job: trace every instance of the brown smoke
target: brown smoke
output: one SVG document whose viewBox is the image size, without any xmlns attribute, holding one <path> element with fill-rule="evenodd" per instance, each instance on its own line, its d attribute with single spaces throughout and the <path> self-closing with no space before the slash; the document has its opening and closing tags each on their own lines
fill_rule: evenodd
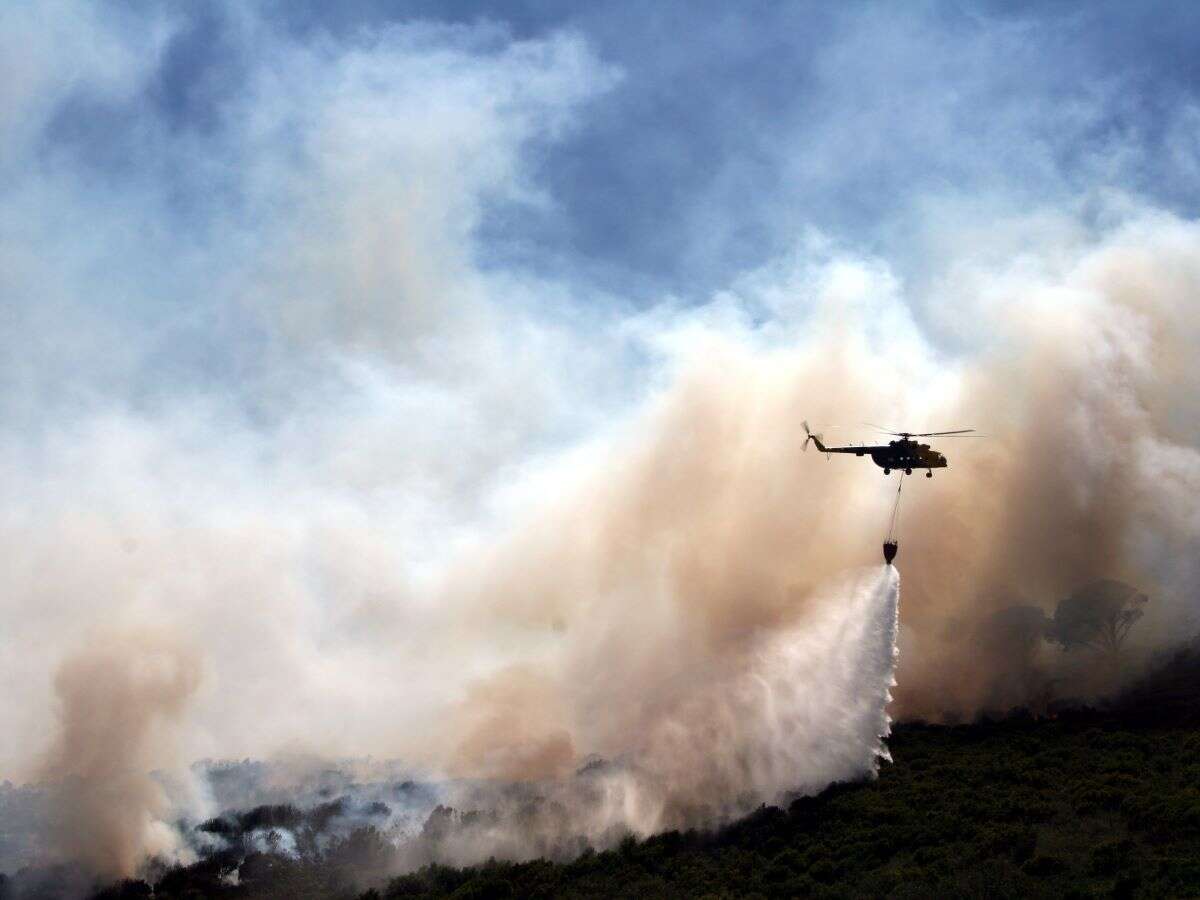
<svg viewBox="0 0 1200 900">
<path fill-rule="evenodd" d="M 803 639 L 840 599 L 829 587 L 864 566 L 877 566 L 897 484 L 866 459 L 803 454 L 804 421 L 850 426 L 824 435 L 830 443 L 874 439 L 860 420 L 925 431 L 974 425 L 988 437 L 930 441 L 949 456 L 950 468 L 906 479 L 900 525 L 901 646 L 893 715 L 938 718 L 1045 700 L 1047 684 L 1069 692 L 1080 655 L 1033 642 L 1007 608 L 1033 607 L 1049 614 L 1057 600 L 1098 577 L 1120 578 L 1150 596 L 1145 618 L 1131 632 L 1131 651 L 1181 633 L 1195 591 L 1200 429 L 1195 425 L 1196 325 L 1188 312 L 1200 286 L 1200 229 L 1162 222 L 1117 233 L 1059 272 L 983 273 L 995 295 L 965 297 L 976 343 L 956 357 L 937 354 L 910 321 L 900 295 L 857 306 L 832 289 L 814 300 L 818 311 L 783 337 L 740 323 L 684 327 L 672 347 L 677 371 L 626 431 L 526 477 L 503 536 L 477 535 L 412 583 L 389 569 L 406 548 L 374 532 L 384 515 L 289 542 L 279 508 L 303 536 L 335 502 L 280 504 L 269 479 L 245 518 L 253 531 L 199 518 L 193 530 L 146 532 L 136 559 L 171 588 L 172 559 L 198 559 L 184 616 L 203 625 L 220 705 L 196 708 L 214 755 L 266 754 L 283 746 L 322 755 L 348 753 L 398 756 L 439 773 L 504 780 L 561 779 L 596 754 L 624 766 L 644 803 L 604 780 L 599 829 L 694 824 L 738 808 L 739 790 L 761 797 L 743 723 L 766 716 L 776 692 L 753 690 L 765 654 L 779 650 L 783 636 L 821 658 Z M 161 794 L 143 771 L 170 761 L 169 734 L 195 684 L 194 660 L 170 641 L 132 639 L 101 642 L 65 666 L 58 682 L 64 729 L 46 775 L 80 779 L 78 821 L 94 824 L 62 831 L 63 847 L 113 871 L 127 871 L 155 841 Z M 801 710 L 832 695 L 827 673 L 811 670 L 786 701 Z M 837 748 L 836 716 L 806 719 L 814 747 Z M 848 771 L 832 763 L 803 775 L 809 788 Z M 41 540 L 57 554 L 83 543 L 69 531 Z M 102 577 L 111 564 L 97 556 L 78 583 Z M 286 686 L 300 712 L 271 706 Z M 889 288 L 866 268 L 864 293 Z M 763 726 L 763 741 L 796 741 Z M 821 633 L 830 644 L 848 641 L 845 633 Z M 853 705 L 852 681 L 836 696 Z M 316 498 L 348 500 L 332 488 Z"/>
<path fill-rule="evenodd" d="M 59 733 L 45 761 L 42 774 L 60 793 L 56 811 L 55 834 L 60 851 L 66 858 L 79 861 L 97 874 L 113 877 L 132 875 L 146 855 L 171 849 L 174 833 L 163 821 L 168 809 L 163 789 L 150 772 L 175 762 L 173 733 L 200 679 L 200 658 L 176 640 L 161 633 L 143 631 L 99 636 L 60 665 L 54 684 L 59 703 Z"/>
<path fill-rule="evenodd" d="M 570 734 L 562 728 L 547 728 L 545 722 L 553 722 L 562 713 L 554 708 L 558 701 L 548 683 L 526 667 L 515 666 L 475 686 L 470 693 L 467 707 L 472 718 L 463 721 L 463 733 L 458 739 L 457 753 L 449 768 L 468 775 L 521 780 L 569 774 L 576 757 Z"/>
<path fill-rule="evenodd" d="M 1186 399 L 1197 376 L 1195 358 L 1184 364 L 1191 335 L 1170 325 L 1200 286 L 1194 264 L 1179 266 L 1200 249 L 1193 229 L 1181 247 L 1179 232 L 1158 236 L 1157 254 L 1140 247 L 1138 267 L 1129 267 L 1130 242 L 1140 243 L 1144 235 L 1125 235 L 1087 257 L 1065 277 L 1066 295 L 1013 304 L 1005 350 L 982 358 L 971 370 L 960 406 L 948 413 L 949 421 L 983 425 L 994 437 L 961 453 L 961 444 L 950 444 L 952 468 L 932 485 L 917 484 L 907 493 L 902 562 L 907 573 L 904 613 L 910 641 L 899 672 L 898 705 L 901 714 L 938 716 L 948 711 L 971 716 L 986 702 L 990 686 L 1022 667 L 1023 656 L 1002 645 L 990 649 L 969 637 L 1016 592 L 1051 612 L 1054 604 L 1079 586 L 1100 577 L 1123 578 L 1155 596 L 1157 624 L 1142 628 L 1143 645 L 1168 637 L 1168 620 L 1180 625 L 1188 601 L 1184 557 L 1164 558 L 1161 548 L 1195 546 L 1200 535 L 1180 509 L 1179 485 L 1151 462 L 1168 447 L 1195 462 L 1195 436 L 1184 436 L 1163 413 Z M 1066 674 L 1072 660 L 1051 654 L 1048 661 Z M 1190 271 L 1192 280 L 1180 283 L 1180 271 Z M 1032 698 L 1012 696 L 1014 705 Z"/>
<path fill-rule="evenodd" d="M 818 416 L 866 399 L 844 364 L 779 354 L 765 361 L 729 348 L 712 347 L 721 359 L 685 379 L 652 416 L 651 439 L 637 438 L 590 472 L 556 509 L 486 557 L 469 577 L 479 587 L 466 616 L 476 629 L 520 629 L 525 640 L 545 646 L 552 660 L 540 669 L 541 686 L 531 689 L 532 668 L 522 667 L 519 678 L 529 696 L 553 696 L 553 702 L 531 702 L 525 716 L 540 715 L 539 734 L 571 734 L 581 750 L 615 756 L 632 750 L 678 709 L 739 667 L 757 638 L 797 619 L 815 583 L 871 558 L 865 553 L 876 541 L 855 531 L 862 511 L 843 502 L 855 495 L 856 471 L 833 467 L 812 479 L 798 463 L 803 440 L 802 412 Z M 464 765 L 478 746 L 482 770 L 510 777 L 528 777 L 527 758 L 509 770 L 495 771 L 495 743 L 517 738 L 527 726 L 512 730 L 497 719 L 493 742 L 473 740 L 456 748 Z M 493 695 L 512 690 L 512 672 L 507 670 L 466 699 L 464 717 L 487 722 Z M 560 773 L 564 761 L 555 757 L 555 765 L 536 774 Z M 826 384 L 820 395 L 811 386 Z"/>
<path fill-rule="evenodd" d="M 803 420 L 882 421 L 917 430 L 976 426 L 987 437 L 933 440 L 951 461 L 930 480 L 915 472 L 904 488 L 899 565 L 905 574 L 901 658 L 894 710 L 900 716 L 972 715 L 995 705 L 1040 704 L 1049 684 L 1067 677 L 1077 660 L 1055 649 L 996 638 L 995 617 L 1018 596 L 1048 613 L 1069 591 L 1100 576 L 1126 579 L 1157 599 L 1160 621 L 1142 626 L 1143 643 L 1152 643 L 1181 611 L 1179 566 L 1163 568 L 1158 546 L 1196 547 L 1197 534 L 1177 496 L 1177 484 L 1146 463 L 1167 446 L 1195 456 L 1172 415 L 1196 374 L 1180 312 L 1200 289 L 1198 267 L 1179 265 L 1200 253 L 1194 228 L 1156 235 L 1158 246 L 1141 249 L 1130 272 L 1130 245 L 1143 245 L 1145 233 L 1120 234 L 1051 283 L 1025 282 L 991 314 L 989 347 L 958 366 L 958 391 L 924 404 L 901 356 L 891 359 L 859 340 L 856 323 L 818 317 L 806 341 L 768 352 L 711 336 L 634 438 L 594 465 L 554 506 L 475 569 L 474 625 L 519 635 L 542 665 L 520 669 L 526 696 L 554 700 L 531 703 L 539 735 L 572 735 L 558 747 L 618 755 L 654 743 L 657 731 L 687 713 L 686 727 L 707 733 L 694 704 L 754 652 L 757 637 L 804 619 L 814 588 L 857 564 L 876 563 L 896 484 L 866 459 L 801 454 Z M 529 754 L 505 750 L 519 764 L 496 770 L 494 747 L 527 731 L 522 727 L 458 745 L 458 765 L 513 777 L 559 774 L 569 762 L 563 757 L 531 774 Z M 513 676 L 507 671 L 466 699 L 462 716 L 487 721 L 479 706 Z"/>
</svg>

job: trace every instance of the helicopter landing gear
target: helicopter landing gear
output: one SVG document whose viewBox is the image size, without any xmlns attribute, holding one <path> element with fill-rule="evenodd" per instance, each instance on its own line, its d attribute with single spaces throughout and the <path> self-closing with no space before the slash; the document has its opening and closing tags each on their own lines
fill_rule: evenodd
<svg viewBox="0 0 1200 900">
<path fill-rule="evenodd" d="M 931 470 L 927 471 L 926 476 L 928 478 L 932 478 L 933 474 Z"/>
<path fill-rule="evenodd" d="M 884 472 L 885 476 L 890 474 L 892 469 L 888 468 L 884 468 Z"/>
<path fill-rule="evenodd" d="M 912 474 L 912 470 L 911 468 L 907 468 L 904 470 L 906 475 L 910 475 Z"/>
</svg>

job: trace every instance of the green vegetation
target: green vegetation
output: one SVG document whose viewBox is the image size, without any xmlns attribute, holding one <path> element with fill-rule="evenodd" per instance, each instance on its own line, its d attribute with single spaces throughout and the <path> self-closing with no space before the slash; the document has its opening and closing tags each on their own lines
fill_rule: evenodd
<svg viewBox="0 0 1200 900">
<path fill-rule="evenodd" d="M 877 781 L 833 787 L 816 797 L 798 799 L 786 809 L 767 807 L 717 833 L 671 832 L 640 841 L 629 838 L 612 851 L 587 853 L 572 862 L 491 863 L 463 870 L 436 865 L 406 876 L 376 881 L 377 887 L 362 893 L 363 875 L 383 872 L 389 848 L 378 834 L 366 828 L 322 854 L 301 859 L 255 853 L 240 863 L 236 885 L 218 875 L 227 868 L 215 859 L 165 873 L 152 893 L 142 882 L 110 887 L 105 897 L 341 897 L 365 900 L 417 897 L 499 898 L 506 897 L 977 897 L 1200 896 L 1200 726 L 1186 724 L 1134 724 L 1125 716 L 1078 713 L 1051 722 L 1019 715 L 997 722 L 948 727 L 911 724 L 899 726 L 889 743 L 896 762 L 884 765 Z"/>
</svg>

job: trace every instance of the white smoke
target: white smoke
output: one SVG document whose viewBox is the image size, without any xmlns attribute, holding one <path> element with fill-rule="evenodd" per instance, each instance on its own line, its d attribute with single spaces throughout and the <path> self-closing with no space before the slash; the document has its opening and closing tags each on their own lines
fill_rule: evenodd
<svg viewBox="0 0 1200 900">
<path fill-rule="evenodd" d="M 50 838 L 74 843 L 91 870 L 112 876 L 135 872 L 138 851 L 174 862 L 230 844 L 295 855 L 304 829 L 318 821 L 318 844 L 367 824 L 380 829 L 396 849 L 389 871 L 405 871 L 433 861 L 466 866 L 493 857 L 520 859 L 540 857 L 568 858 L 588 846 L 604 848 L 631 834 L 645 836 L 670 828 L 715 827 L 764 804 L 786 803 L 791 797 L 816 793 L 833 782 L 874 777 L 891 726 L 887 712 L 897 653 L 899 576 L 893 567 L 858 569 L 841 582 L 824 586 L 790 627 L 761 633 L 714 678 L 676 686 L 674 704 L 637 743 L 615 758 L 586 760 L 577 773 L 527 782 L 427 777 L 417 782 L 403 762 L 322 763 L 318 761 L 193 765 L 190 780 L 203 789 L 179 791 L 132 770 L 119 781 L 72 783 L 56 787 L 45 796 L 57 821 L 67 820 L 75 800 L 76 828 Z M 22 859 L 35 864 L 48 858 L 45 833 L 22 834 L 22 826 L 40 816 L 35 798 L 0 793 L 0 806 L 15 826 L 11 839 L 28 841 Z M 119 792 L 132 786 L 154 799 L 153 816 Z M 254 810 L 288 805 L 295 820 Z M 121 745 L 131 752 L 144 752 L 136 732 Z M 102 844 L 118 835 L 124 841 L 118 854 Z M 199 820 L 222 809 L 224 826 Z M 153 824 L 154 840 L 132 831 Z M 132 823 L 118 830 L 111 822 Z"/>
<path fill-rule="evenodd" d="M 761 633 L 714 678 L 676 686 L 675 703 L 638 742 L 614 759 L 592 759 L 571 775 L 535 781 L 459 780 L 396 787 L 355 781 L 348 773 L 340 786 L 339 829 L 365 823 L 383 828 L 397 848 L 397 871 L 433 861 L 467 866 L 488 859 L 568 858 L 585 847 L 605 848 L 629 834 L 645 836 L 670 828 L 715 827 L 764 804 L 784 804 L 792 797 L 817 793 L 831 783 L 875 776 L 880 758 L 889 758 L 884 740 L 891 730 L 887 711 L 897 655 L 899 575 L 893 567 L 861 569 L 824 588 L 788 628 Z M 241 808 L 269 800 L 318 801 L 310 776 L 306 783 L 278 784 L 266 795 L 257 781 L 223 792 L 222 802 Z M 326 798 L 334 770 L 325 770 Z M 380 803 L 388 810 L 385 821 L 379 818 Z M 296 843 L 289 832 L 282 848 Z"/>
<path fill-rule="evenodd" d="M 865 461 L 801 457 L 801 420 L 987 427 L 994 439 L 952 449 L 952 468 L 906 499 L 905 649 L 896 706 L 905 714 L 975 713 L 1010 659 L 981 655 L 962 635 L 1011 581 L 1042 605 L 1099 573 L 1127 579 L 1153 596 L 1140 635 L 1177 635 L 1192 610 L 1200 536 L 1195 296 L 1200 292 L 1200 226 L 1125 198 L 998 216 L 920 196 L 910 255 L 871 257 L 815 233 L 713 292 L 696 287 L 677 297 L 604 297 L 586 270 L 557 283 L 539 267 L 506 263 L 508 220 L 558 203 L 540 177 L 545 152 L 622 78 L 579 33 L 555 32 L 518 40 L 499 26 L 408 24 L 310 40 L 240 10 L 227 37 L 246 48 L 246 72 L 214 112 L 213 131 L 123 125 L 158 88 L 155 51 L 173 41 L 184 17 L 113 16 L 63 1 L 45 14 L 0 10 L 0 58 L 25 74 L 0 85 L 0 291 L 7 302 L 0 357 L 0 682 L 21 686 L 0 702 L 0 765 L 8 778 L 109 776 L 107 760 L 46 766 L 85 730 L 58 719 L 55 674 L 99 628 L 170 633 L 204 676 L 152 712 L 135 756 L 141 770 L 202 758 L 400 758 L 460 793 L 440 799 L 484 807 L 501 802 L 489 785 L 528 783 L 571 802 L 546 827 L 502 831 L 513 853 L 534 852 L 532 837 L 716 821 L 784 792 L 871 770 L 888 677 L 872 668 L 879 623 L 866 574 L 841 592 L 828 586 L 876 555 L 891 492 Z M 143 800 L 110 817 L 106 870 L 122 872 L 165 844 L 146 824 L 173 820 L 144 780 Z M 90 157 L 89 122 L 109 135 L 132 133 L 116 173 Z M 839 142 L 829 153 L 785 154 L 816 172 L 845 154 Z M 126 649 L 94 678 L 120 689 Z M 817 130 L 787 139 L 854 137 L 818 122 Z M 599 754 L 582 794 L 571 773 Z M 791 218 L 773 239 L 781 248 L 802 231 Z M 842 40 L 825 60 L 868 52 Z"/>
</svg>

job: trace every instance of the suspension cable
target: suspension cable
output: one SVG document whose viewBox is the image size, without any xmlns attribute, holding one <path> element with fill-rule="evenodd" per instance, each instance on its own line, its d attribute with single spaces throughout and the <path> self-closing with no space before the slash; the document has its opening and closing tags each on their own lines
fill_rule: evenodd
<svg viewBox="0 0 1200 900">
<path fill-rule="evenodd" d="M 889 542 L 895 541 L 895 535 L 899 521 L 901 494 L 905 473 L 900 473 L 898 487 L 890 522 L 887 538 Z"/>
</svg>

